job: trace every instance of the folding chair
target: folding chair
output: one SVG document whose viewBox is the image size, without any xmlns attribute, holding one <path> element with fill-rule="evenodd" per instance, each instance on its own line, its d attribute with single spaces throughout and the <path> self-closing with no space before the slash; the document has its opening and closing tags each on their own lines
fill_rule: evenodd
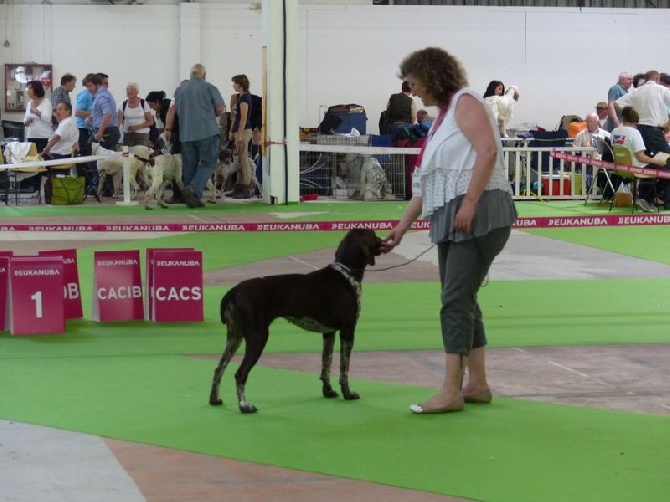
<svg viewBox="0 0 670 502">
<path fill-rule="evenodd" d="M 656 177 L 652 175 L 635 174 L 624 171 L 620 171 L 614 170 L 615 173 L 624 180 L 629 180 L 633 186 L 632 190 L 633 198 L 632 210 L 631 213 L 635 212 L 636 205 L 638 198 L 639 182 L 646 180 L 653 180 L 654 193 L 654 197 L 657 198 Z M 625 146 L 613 144 L 614 164 L 633 165 L 633 153 Z M 610 205 L 610 212 L 614 203 L 614 198 L 613 196 Z M 657 212 L 660 212 L 660 208 L 657 206 Z"/>
<path fill-rule="evenodd" d="M 5 202 L 7 206 L 9 202 L 9 194 L 13 191 L 15 198 L 15 203 L 17 206 L 19 202 L 20 186 L 20 182 L 24 180 L 46 172 L 45 168 L 41 166 L 29 167 L 6 170 L 5 187 Z M 36 161 L 38 157 L 35 143 L 17 142 L 11 142 L 5 145 L 4 157 L 7 163 L 16 163 Z M 37 189 L 39 200 L 41 203 L 41 190 Z"/>
<path fill-rule="evenodd" d="M 612 201 L 616 188 L 609 171 L 601 167 L 595 167 L 593 171 L 593 177 L 586 195 L 585 206 L 588 202 L 589 197 L 593 194 L 594 187 L 597 187 L 598 176 L 602 174 L 605 181 L 605 185 L 603 188 L 603 194 L 605 194 L 608 186 L 611 189 Z M 614 153 L 610 141 L 608 140 L 602 142 L 602 160 L 607 160 L 614 161 Z M 606 197 L 603 196 L 600 203 Z"/>
</svg>

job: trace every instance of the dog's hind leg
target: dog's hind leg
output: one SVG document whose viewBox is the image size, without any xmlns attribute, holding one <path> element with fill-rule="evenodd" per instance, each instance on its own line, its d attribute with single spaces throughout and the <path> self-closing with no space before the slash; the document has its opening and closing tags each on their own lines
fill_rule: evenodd
<svg viewBox="0 0 670 502">
<path fill-rule="evenodd" d="M 240 333 L 236 331 L 234 327 L 229 327 L 228 330 L 226 345 L 220 361 L 215 370 L 213 378 L 209 401 L 210 405 L 222 405 L 222 400 L 219 395 L 219 390 L 222 376 L 227 366 L 241 344 L 242 338 Z"/>
<path fill-rule="evenodd" d="M 328 333 L 324 333 L 323 337 L 322 368 L 320 379 L 322 382 L 322 388 L 323 396 L 327 398 L 334 398 L 338 396 L 338 394 L 333 388 L 330 381 L 330 377 L 333 351 L 335 340 L 335 332 Z"/>
<path fill-rule="evenodd" d="M 251 337 L 245 334 L 246 348 L 245 355 L 235 375 L 237 386 L 238 405 L 241 413 L 254 413 L 259 409 L 246 400 L 245 388 L 249 373 L 260 357 L 267 341 L 269 334 L 267 326 L 264 332 L 260 331 L 253 332 Z"/>
<path fill-rule="evenodd" d="M 350 390 L 348 378 L 348 374 L 350 365 L 350 358 L 354 343 L 354 331 L 353 330 L 340 330 L 340 378 L 339 382 L 342 393 L 345 400 L 355 400 L 360 398 L 359 394 Z"/>
</svg>

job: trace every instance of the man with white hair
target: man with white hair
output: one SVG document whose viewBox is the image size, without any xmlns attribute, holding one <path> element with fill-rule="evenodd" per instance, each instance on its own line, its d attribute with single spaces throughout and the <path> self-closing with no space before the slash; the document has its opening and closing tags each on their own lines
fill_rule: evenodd
<svg viewBox="0 0 670 502">
<path fill-rule="evenodd" d="M 190 79 L 182 82 L 175 92 L 175 107 L 171 107 L 166 118 L 165 136 L 169 142 L 172 137 L 172 127 L 175 112 L 178 117 L 183 169 L 184 197 L 186 205 L 192 208 L 205 206 L 201 200 L 206 183 L 212 176 L 217 166 L 220 144 L 218 117 L 225 112 L 225 104 L 220 92 L 216 87 L 206 81 L 206 68 L 201 64 L 195 64 L 190 70 Z"/>
<path fill-rule="evenodd" d="M 604 129 L 600 127 L 599 120 L 597 113 L 592 112 L 587 115 L 585 120 L 586 124 L 586 128 L 577 134 L 574 139 L 573 144 L 574 147 L 594 147 L 597 151 L 596 158 L 600 159 L 602 155 L 604 146 L 604 139 L 610 137 L 610 133 Z"/>
<path fill-rule="evenodd" d="M 607 129 L 610 131 L 621 124 L 621 109 L 615 102 L 620 98 L 626 95 L 632 84 L 633 80 L 632 74 L 629 72 L 620 72 L 617 83 L 608 90 L 608 109 L 609 119 Z"/>
</svg>

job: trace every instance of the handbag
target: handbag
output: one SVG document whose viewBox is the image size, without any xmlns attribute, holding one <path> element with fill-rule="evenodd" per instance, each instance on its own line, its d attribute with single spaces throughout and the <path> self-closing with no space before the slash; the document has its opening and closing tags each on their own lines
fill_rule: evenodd
<svg viewBox="0 0 670 502">
<path fill-rule="evenodd" d="M 86 178 L 83 176 L 79 177 L 58 177 L 50 178 L 52 187 L 51 204 L 54 205 L 67 205 L 82 204 L 84 199 Z"/>
</svg>

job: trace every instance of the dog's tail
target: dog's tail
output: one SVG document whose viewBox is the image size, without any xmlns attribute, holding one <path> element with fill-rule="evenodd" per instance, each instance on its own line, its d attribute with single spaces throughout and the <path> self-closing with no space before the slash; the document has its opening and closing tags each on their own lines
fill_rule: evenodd
<svg viewBox="0 0 670 502">
<path fill-rule="evenodd" d="M 227 292 L 221 300 L 220 309 L 221 322 L 224 324 L 227 324 L 227 319 L 226 312 L 229 305 L 230 304 L 235 302 L 237 290 L 237 285 Z"/>
</svg>

